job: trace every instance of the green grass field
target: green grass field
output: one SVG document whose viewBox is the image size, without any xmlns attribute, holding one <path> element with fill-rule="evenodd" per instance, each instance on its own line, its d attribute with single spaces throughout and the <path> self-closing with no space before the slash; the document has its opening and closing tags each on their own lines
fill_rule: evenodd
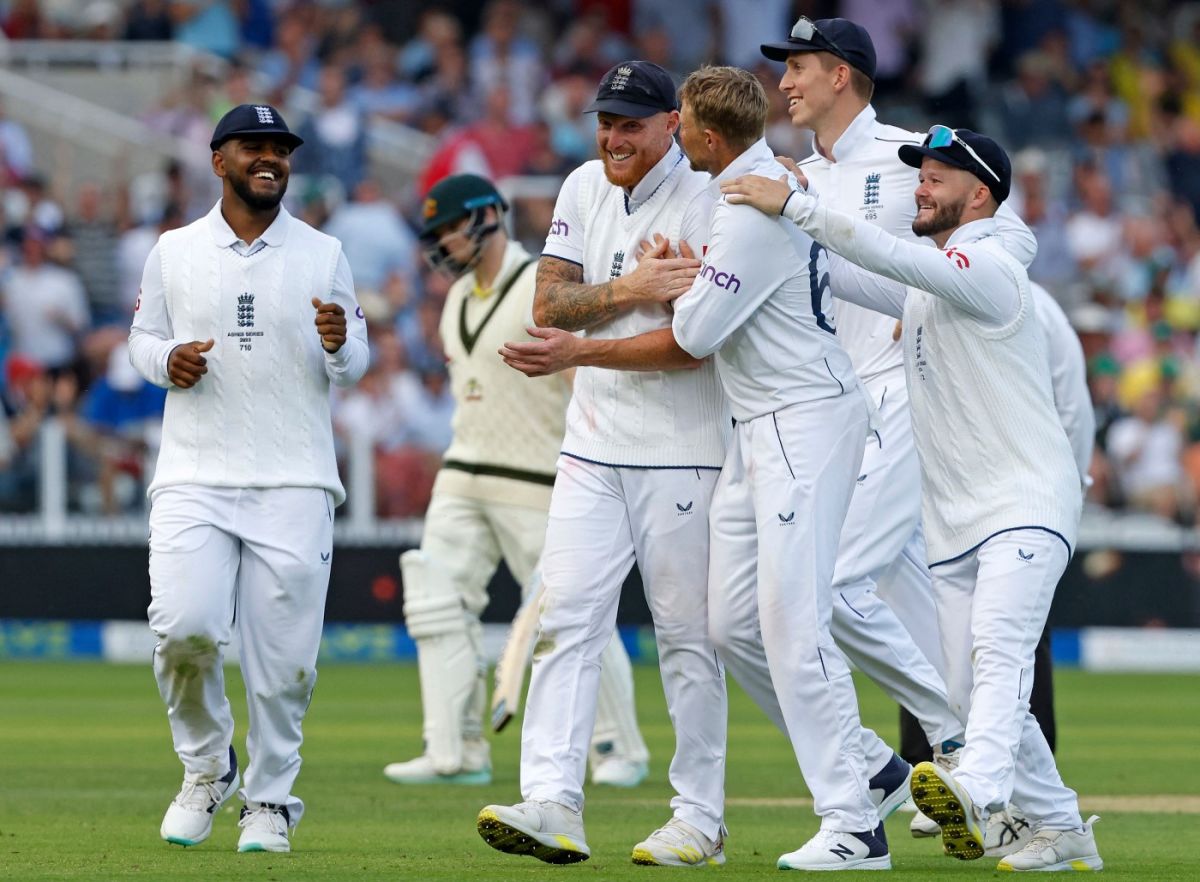
<svg viewBox="0 0 1200 882">
<path fill-rule="evenodd" d="M 666 771 L 671 736 L 655 668 L 636 668 L 641 718 L 653 754 L 651 779 L 634 791 L 591 790 L 585 814 L 592 860 L 566 868 L 496 853 L 474 831 L 474 816 L 485 802 L 517 802 L 517 727 L 494 739 L 495 783 L 477 788 L 398 787 L 382 779 L 381 768 L 388 761 L 409 758 L 419 750 L 419 715 L 414 666 L 326 666 L 306 724 L 305 764 L 296 790 L 309 807 L 288 855 L 236 854 L 236 808 L 225 807 L 208 842 L 186 851 L 158 840 L 159 821 L 181 778 L 149 667 L 43 663 L 0 663 L 0 879 L 309 880 L 515 880 L 571 876 L 595 881 L 670 875 L 672 870 L 632 866 L 630 847 L 669 817 Z M 1096 833 L 1109 879 L 1200 880 L 1200 678 L 1168 675 L 1103 675 L 1061 671 L 1057 680 L 1061 768 L 1067 781 L 1081 793 L 1084 811 L 1103 815 Z M 778 878 L 776 856 L 801 845 L 817 828 L 789 746 L 735 687 L 732 695 L 728 775 L 728 864 L 703 871 L 732 879 Z M 991 858 L 965 864 L 941 856 L 937 840 L 912 840 L 907 833 L 908 814 L 897 814 L 887 823 L 896 875 L 911 879 L 989 878 L 998 875 Z M 865 721 L 890 739 L 895 733 L 895 711 L 873 687 L 859 682 Z M 235 670 L 230 670 L 231 695 L 242 686 Z M 245 716 L 239 711 L 239 749 Z"/>
</svg>

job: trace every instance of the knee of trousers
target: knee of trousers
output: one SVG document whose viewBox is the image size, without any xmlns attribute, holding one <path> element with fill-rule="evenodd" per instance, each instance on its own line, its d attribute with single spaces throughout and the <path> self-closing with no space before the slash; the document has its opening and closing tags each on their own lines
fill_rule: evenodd
<svg viewBox="0 0 1200 882">
<path fill-rule="evenodd" d="M 300 703 L 306 707 L 315 685 L 317 674 L 315 669 L 303 666 L 281 666 L 281 670 L 270 681 L 262 683 L 247 684 L 250 693 L 257 702 L 268 705 L 274 702 L 280 702 L 293 704 Z"/>
<path fill-rule="evenodd" d="M 708 625 L 709 642 L 721 657 L 738 657 L 750 652 L 757 654 L 763 653 L 761 637 L 756 621 L 752 622 L 739 619 L 712 616 L 709 620 Z"/>
<path fill-rule="evenodd" d="M 187 627 L 185 623 L 182 627 L 172 629 L 165 633 L 160 632 L 155 654 L 171 668 L 181 674 L 190 673 L 195 674 L 209 671 L 221 663 L 222 655 L 222 645 L 214 634 L 208 633 L 203 629 Z"/>
<path fill-rule="evenodd" d="M 472 620 L 479 618 L 466 609 L 463 599 L 446 571 L 435 563 L 423 552 L 414 549 L 401 555 L 400 562 L 403 580 L 404 600 L 403 613 L 409 635 L 415 640 L 465 632 L 471 629 Z"/>
</svg>

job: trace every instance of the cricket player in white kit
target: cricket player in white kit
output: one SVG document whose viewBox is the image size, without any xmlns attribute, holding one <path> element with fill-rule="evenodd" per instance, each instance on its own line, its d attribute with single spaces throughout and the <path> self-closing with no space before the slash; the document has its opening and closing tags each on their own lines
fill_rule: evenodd
<svg viewBox="0 0 1200 882">
<path fill-rule="evenodd" d="M 522 804 L 484 807 L 476 821 L 482 838 L 497 849 L 560 864 L 589 857 L 582 823 L 584 763 L 595 710 L 601 653 L 614 628 L 621 584 L 636 560 L 655 625 L 664 690 L 677 741 L 668 777 L 676 792 L 671 820 L 632 849 L 636 863 L 687 865 L 723 862 L 723 810 L 726 709 L 725 678 L 707 634 L 708 507 L 724 454 L 730 421 L 712 362 L 699 363 L 675 344 L 667 302 L 686 290 L 699 262 L 683 258 L 635 262 L 638 246 L 657 232 L 699 254 L 706 240 L 713 196 L 706 176 L 692 171 L 672 137 L 679 123 L 674 85 L 666 71 L 648 62 L 630 61 L 608 71 L 589 110 L 598 112 L 597 142 L 601 159 L 584 164 L 564 182 L 539 268 L 534 314 L 538 325 L 585 332 L 593 360 L 577 371 L 552 501 L 542 567 L 545 586 L 541 624 L 524 721 L 521 776 Z M 632 349 L 621 339 L 647 332 Z M 636 363 L 656 368 L 635 372 L 620 369 Z"/>
<path fill-rule="evenodd" d="M 714 207 L 704 263 L 690 291 L 676 302 L 672 328 L 680 345 L 698 359 L 713 355 L 737 425 L 711 506 L 710 603 L 734 618 L 710 623 L 714 633 L 756 622 L 783 718 L 822 828 L 804 847 L 778 859 L 782 870 L 890 869 L 890 858 L 876 808 L 869 794 L 856 697 L 848 666 L 830 634 L 832 583 L 839 536 L 859 472 L 871 409 L 834 329 L 825 249 L 781 219 L 770 219 L 746 207 L 720 202 Z M 714 175 L 712 187 L 744 173 L 776 174 L 782 170 L 763 138 L 767 111 L 766 93 L 754 75 L 736 68 L 716 67 L 695 71 L 681 87 L 681 142 L 693 166 Z M 737 609 L 719 599 L 726 595 L 743 601 Z"/>
<path fill-rule="evenodd" d="M 430 190 L 423 203 L 422 241 L 430 264 L 456 277 L 444 306 L 440 328 L 455 400 L 454 437 L 435 483 L 420 549 L 402 554 L 406 626 L 417 647 L 423 709 L 425 751 L 414 760 L 387 765 L 384 774 L 398 784 L 484 784 L 491 781 L 490 748 L 483 734 L 486 665 L 480 616 L 487 604 L 487 585 L 502 557 L 523 591 L 537 590 L 533 582 L 546 531 L 547 513 L 570 392 L 570 376 L 528 380 L 504 365 L 496 350 L 506 341 L 523 336 L 532 319 L 536 260 L 504 231 L 505 201 L 493 185 L 480 176 L 465 174 L 445 178 Z M 646 774 L 648 752 L 636 724 L 631 666 L 620 639 L 614 634 L 604 652 L 600 710 L 593 739 L 593 782 L 629 786 L 639 783 Z M 523 657 L 517 664 L 518 685 L 525 666 Z"/>
<path fill-rule="evenodd" d="M 866 442 L 863 464 L 843 531 L 834 581 L 833 633 L 838 645 L 854 664 L 918 719 L 937 762 L 953 767 L 964 738 L 962 724 L 948 706 L 938 635 L 927 627 L 932 594 L 920 521 L 920 468 L 913 440 L 901 345 L 893 336 L 894 319 L 844 300 L 837 306 L 837 334 L 878 411 L 879 433 Z M 778 88 L 788 97 L 792 123 L 813 130 L 815 151 L 798 165 L 826 204 L 857 216 L 909 241 L 920 241 L 912 231 L 917 170 L 899 161 L 896 151 L 901 143 L 919 144 L 923 135 L 880 123 L 870 102 L 877 59 L 871 37 L 863 26 L 839 17 L 813 22 L 801 16 L 785 41 L 761 45 L 763 56 L 786 65 Z M 868 771 L 884 817 L 904 800 L 897 779 L 907 781 L 910 768 L 878 738 L 865 739 Z M 995 220 L 1010 252 L 1027 266 L 1033 259 L 1037 248 L 1033 234 L 1009 207 L 1003 205 Z M 727 657 L 731 672 L 756 695 L 770 696 L 744 668 L 761 668 L 747 635 L 741 640 L 747 660 L 739 665 Z"/>
<path fill-rule="evenodd" d="M 1029 710 L 1034 650 L 1075 539 L 1082 500 L 1078 466 L 1055 408 L 1043 337 L 1026 272 L 996 233 L 995 211 L 1008 195 L 1012 175 L 1008 157 L 993 140 L 972 132 L 935 125 L 920 145 L 903 145 L 900 160 L 920 169 L 914 233 L 933 238 L 940 252 L 909 243 L 772 179 L 745 178 L 727 183 L 725 197 L 785 216 L 845 259 L 832 261 L 833 288 L 863 304 L 904 320 L 905 359 L 915 440 L 922 468 L 923 514 L 951 706 L 966 724 L 966 743 L 956 770 L 925 762 L 913 769 L 912 788 L 917 806 L 940 825 L 946 851 L 961 859 L 976 859 L 984 854 L 983 823 L 1013 800 L 1025 811 L 1035 832 L 1027 846 L 1001 860 L 1001 870 L 1101 869 L 1090 820 L 1081 820 L 1076 794 L 1063 784 L 1044 736 Z"/>
<path fill-rule="evenodd" d="M 240 105 L 221 118 L 211 142 L 213 172 L 222 179 L 222 198 L 204 218 L 162 236 L 148 258 L 130 338 L 130 361 L 147 380 L 168 389 L 161 448 L 150 493 L 150 626 L 158 638 L 153 667 L 185 774 L 181 791 L 168 808 L 160 829 L 164 840 L 187 846 L 207 839 L 215 812 L 238 789 L 239 769 L 232 742 L 233 720 L 223 680 L 223 651 L 237 627 L 249 715 L 239 851 L 289 851 L 289 831 L 300 821 L 305 805 L 291 791 L 300 767 L 301 724 L 316 684 L 316 663 L 332 557 L 333 510 L 346 497 L 337 472 L 329 407 L 329 384 L 352 385 L 369 364 L 366 329 L 340 243 L 294 218 L 279 205 L 288 183 L 291 151 L 302 143 L 270 105 Z"/>
</svg>

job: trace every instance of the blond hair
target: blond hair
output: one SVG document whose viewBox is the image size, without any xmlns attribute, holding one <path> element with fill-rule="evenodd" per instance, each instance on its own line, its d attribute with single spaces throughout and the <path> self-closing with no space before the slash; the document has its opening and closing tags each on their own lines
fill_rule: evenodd
<svg viewBox="0 0 1200 882">
<path fill-rule="evenodd" d="M 759 79 L 745 69 L 723 66 L 704 66 L 690 74 L 680 89 L 679 95 L 681 102 L 686 102 L 699 127 L 719 133 L 732 147 L 744 150 L 764 136 L 769 100 Z"/>
</svg>

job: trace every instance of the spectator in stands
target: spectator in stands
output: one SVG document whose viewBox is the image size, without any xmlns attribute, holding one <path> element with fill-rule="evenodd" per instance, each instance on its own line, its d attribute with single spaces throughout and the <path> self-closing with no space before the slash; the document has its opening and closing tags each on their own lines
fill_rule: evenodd
<svg viewBox="0 0 1200 882">
<path fill-rule="evenodd" d="M 1052 60 L 1046 53 L 1031 51 L 1021 56 L 1017 63 L 1017 78 L 1000 90 L 998 104 L 1001 126 L 1010 150 L 1034 146 L 1050 149 L 1068 144 L 1072 133 L 1067 120 L 1067 96 L 1052 76 Z"/>
<path fill-rule="evenodd" d="M 716 59 L 718 52 L 718 35 L 716 24 L 719 13 L 717 0 L 692 0 L 688 7 L 688 14 L 680 16 L 678 0 L 632 0 L 633 12 L 633 35 L 640 35 L 658 29 L 666 30 L 670 39 L 670 63 L 663 65 L 667 70 L 686 73 Z"/>
<path fill-rule="evenodd" d="M 163 209 L 161 216 L 157 221 L 132 227 L 121 234 L 117 242 L 115 258 L 117 266 L 119 312 L 126 317 L 131 316 L 137 303 L 140 285 L 145 265 L 150 253 L 161 234 L 184 225 L 184 218 L 181 206 L 170 201 Z"/>
<path fill-rule="evenodd" d="M 315 36 L 310 33 L 301 15 L 292 11 L 281 18 L 276 29 L 274 48 L 264 54 L 259 62 L 258 67 L 268 99 L 274 104 L 287 103 L 287 96 L 294 85 L 313 90 L 317 87 L 321 67 L 316 57 L 317 42 Z"/>
<path fill-rule="evenodd" d="M 401 48 L 399 62 L 402 73 L 408 81 L 419 83 L 435 73 L 439 54 L 446 48 L 462 49 L 462 31 L 458 20 L 444 9 L 434 6 L 426 9 L 420 15 L 416 35 Z"/>
<path fill-rule="evenodd" d="M 410 280 L 415 278 L 419 259 L 417 238 L 401 218 L 394 205 L 385 199 L 380 185 L 376 180 L 366 179 L 358 184 L 351 199 L 336 210 L 322 230 L 341 241 L 343 251 L 353 271 L 356 285 L 363 289 L 381 291 L 389 275 L 398 273 Z"/>
<path fill-rule="evenodd" d="M 1130 507 L 1152 513 L 1174 521 L 1180 514 L 1180 492 L 1183 477 L 1181 461 L 1184 436 L 1178 413 L 1167 410 L 1162 379 L 1155 376 L 1137 396 L 1130 415 L 1117 420 L 1108 432 L 1108 453 L 1119 485 Z"/>
<path fill-rule="evenodd" d="M 400 80 L 397 75 L 395 52 L 391 46 L 383 45 L 372 48 L 362 60 L 362 79 L 351 91 L 352 100 L 369 116 L 403 123 L 415 116 L 420 107 L 420 93 L 415 85 Z"/>
<path fill-rule="evenodd" d="M 57 375 L 69 368 L 76 359 L 78 337 L 88 325 L 90 317 L 84 285 L 74 271 L 50 263 L 46 257 L 51 237 L 43 230 L 30 226 L 24 232 L 21 244 L 21 259 L 2 284 L 4 314 L 11 336 L 11 353 L 29 360 Z"/>
<path fill-rule="evenodd" d="M 143 465 L 146 459 L 147 439 L 156 435 L 155 429 L 161 422 L 167 391 L 145 381 L 130 364 L 127 344 L 121 342 L 109 354 L 106 372 L 93 384 L 81 403 L 80 416 L 91 436 L 91 448 L 98 462 L 97 506 L 105 515 L 133 507 L 140 497 L 136 490 L 144 484 Z"/>
<path fill-rule="evenodd" d="M 1068 213 L 1065 204 L 1051 195 L 1049 177 L 1049 162 L 1046 153 L 1038 148 L 1028 148 L 1013 156 L 1014 209 L 1034 233 L 1038 244 L 1037 255 L 1028 268 L 1030 278 L 1050 290 L 1061 304 L 1072 305 L 1087 294 L 1075 290 L 1077 267 L 1068 244 L 1065 228 Z"/>
<path fill-rule="evenodd" d="M 365 114 L 347 97 L 347 81 L 345 69 L 333 64 L 322 66 L 318 83 L 319 105 L 301 126 L 298 133 L 313 149 L 298 153 L 293 165 L 295 172 L 313 175 L 328 175 L 338 180 L 347 194 L 352 193 L 366 172 L 367 124 Z"/>
<path fill-rule="evenodd" d="M 1093 289 L 1107 290 L 1113 286 L 1117 269 L 1116 265 L 1121 252 L 1123 220 L 1114 206 L 1110 181 L 1091 163 L 1081 163 L 1075 169 L 1075 182 L 1081 206 L 1066 223 L 1067 245 L 1072 257 L 1083 272 Z"/>
<path fill-rule="evenodd" d="M 979 98 L 986 84 L 987 60 L 998 31 L 997 6 L 987 0 L 930 0 L 925 27 L 921 31 L 921 59 L 919 67 L 919 83 L 927 111 L 934 119 L 951 121 L 956 126 L 978 129 L 976 113 L 982 103 Z"/>
<path fill-rule="evenodd" d="M 85 182 L 78 190 L 75 217 L 69 222 L 69 230 L 74 246 L 74 268 L 84 283 L 92 316 L 98 325 L 120 320 L 128 322 L 128 313 L 124 310 L 118 287 L 117 245 L 119 235 L 117 222 L 111 211 L 117 200 L 107 199 L 97 182 Z M 106 212 L 106 203 L 111 209 Z"/>
<path fill-rule="evenodd" d="M 537 44 L 519 32 L 525 10 L 519 0 L 490 0 L 484 11 L 482 29 L 469 45 L 470 73 L 476 95 L 485 102 L 499 85 L 505 87 L 509 98 L 506 110 L 512 123 L 520 126 L 529 124 L 535 117 L 536 101 L 544 82 L 545 76 L 540 53 Z"/>
</svg>

